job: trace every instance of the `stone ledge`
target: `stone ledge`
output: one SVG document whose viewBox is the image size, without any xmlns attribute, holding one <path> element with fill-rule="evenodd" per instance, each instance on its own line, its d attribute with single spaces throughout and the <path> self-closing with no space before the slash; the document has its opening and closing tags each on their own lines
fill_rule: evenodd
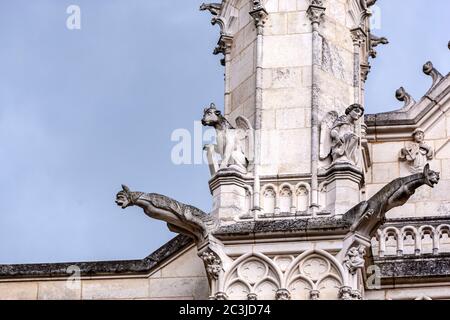
<svg viewBox="0 0 450 320">
<path fill-rule="evenodd" d="M 69 266 L 75 265 L 80 268 L 82 277 L 91 276 L 111 275 L 134 274 L 144 274 L 148 273 L 159 264 L 181 250 L 193 243 L 192 239 L 183 235 L 178 235 L 144 259 L 140 260 L 109 261 L 95 262 L 51 263 L 53 264 L 27 264 L 5 265 L 0 265 L 0 279 L 21 278 L 29 278 L 46 277 L 50 278 L 59 277 L 69 277 L 71 274 L 66 273 Z"/>
<path fill-rule="evenodd" d="M 380 268 L 381 274 L 381 279 L 383 284 L 398 284 L 406 282 L 410 280 L 416 281 L 419 279 L 424 282 L 428 282 L 434 279 L 448 278 L 450 275 L 450 253 L 441 253 L 443 254 L 435 255 L 429 254 L 418 257 L 414 256 L 393 257 L 377 258 L 374 261 L 376 265 Z"/>
<path fill-rule="evenodd" d="M 316 232 L 328 232 L 326 231 L 344 233 L 348 231 L 351 224 L 338 218 L 330 217 L 322 217 L 320 218 L 314 218 L 304 219 L 306 218 L 275 220 L 255 221 L 241 222 L 227 226 L 222 226 L 214 232 L 214 236 L 235 236 L 252 235 L 266 233 L 291 233 L 300 232 L 308 234 Z"/>
</svg>

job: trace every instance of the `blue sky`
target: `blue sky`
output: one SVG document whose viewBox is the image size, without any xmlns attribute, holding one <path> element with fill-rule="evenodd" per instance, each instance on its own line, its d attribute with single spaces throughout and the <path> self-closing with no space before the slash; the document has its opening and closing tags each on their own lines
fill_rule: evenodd
<svg viewBox="0 0 450 320">
<path fill-rule="evenodd" d="M 0 155 L 1 162 L 0 177 L 0 263 L 20 263 L 131 259 L 144 257 L 173 237 L 164 223 L 149 219 L 138 209 L 121 210 L 114 203 L 114 197 L 123 182 L 135 190 L 161 193 L 209 211 L 211 202 L 208 186 L 209 172 L 205 165 L 175 166 L 171 160 L 171 133 L 178 128 L 185 128 L 193 132 L 194 122 L 201 118 L 203 107 L 213 101 L 223 105 L 223 70 L 217 57 L 211 54 L 217 41 L 218 28 L 210 26 L 210 15 L 197 11 L 201 1 L 187 0 L 158 1 L 154 0 L 0 0 Z M 380 0 L 382 30 L 375 30 L 376 35 L 387 36 L 391 43 L 380 48 L 367 84 L 367 112 L 393 110 L 402 104 L 394 99 L 394 91 L 402 85 L 419 100 L 432 81 L 421 72 L 422 65 L 430 59 L 442 73 L 450 72 L 450 53 L 447 49 L 450 5 L 449 0 L 433 0 L 433 11 L 426 0 Z M 81 30 L 67 30 L 66 25 L 66 8 L 72 4 L 80 5 L 82 17 Z"/>
</svg>

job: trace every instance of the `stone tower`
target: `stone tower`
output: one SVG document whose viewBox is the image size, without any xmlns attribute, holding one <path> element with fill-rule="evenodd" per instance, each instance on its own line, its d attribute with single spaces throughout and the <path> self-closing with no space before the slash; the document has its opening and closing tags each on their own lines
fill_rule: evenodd
<svg viewBox="0 0 450 320">
<path fill-rule="evenodd" d="M 225 69 L 224 112 L 213 104 L 204 109 L 202 123 L 216 129 L 216 144 L 205 146 L 211 176 L 209 183 L 213 201 L 211 213 L 207 213 L 159 194 L 134 192 L 124 185 L 116 197 L 116 204 L 124 208 L 138 205 L 149 217 L 166 221 L 169 229 L 181 234 L 143 260 L 80 263 L 81 286 L 70 290 L 65 286 L 66 270 L 76 264 L 0 265 L 0 297 L 103 299 L 249 299 L 307 300 L 324 299 L 448 299 L 450 295 L 450 129 L 450 74 L 442 75 L 431 62 L 424 63 L 423 72 L 432 78 L 432 86 L 418 102 L 401 87 L 395 94 L 405 105 L 395 111 L 364 116 L 364 85 L 370 70 L 369 57 L 376 58 L 375 46 L 388 43 L 387 39 L 371 34 L 369 21 L 374 0 L 224 0 L 220 3 L 204 4 L 199 8 L 212 14 L 212 24 L 220 26 L 220 38 L 214 54 L 223 54 L 222 63 Z"/>
<path fill-rule="evenodd" d="M 371 35 L 369 19 L 374 0 L 269 0 L 265 1 L 225 0 L 218 4 L 205 4 L 200 8 L 213 14 L 212 23 L 220 26 L 220 38 L 214 54 L 223 54 L 222 63 L 225 69 L 224 115 L 214 105 L 204 110 L 203 125 L 216 127 L 218 144 L 214 146 L 206 146 L 212 177 L 209 183 L 213 199 L 212 216 L 218 221 L 209 254 L 216 256 L 217 272 L 214 276 L 212 298 L 248 298 L 307 299 L 331 298 L 360 299 L 363 293 L 361 268 L 364 264 L 365 249 L 369 246 L 372 229 L 381 223 L 382 217 L 361 232 L 350 232 L 350 224 L 359 224 L 346 218 L 350 209 L 365 199 L 364 184 L 370 161 L 365 135 L 364 112 L 364 84 L 370 69 L 369 56 L 375 56 L 375 46 L 388 40 Z"/>
<path fill-rule="evenodd" d="M 211 174 L 209 184 L 213 199 L 212 213 L 208 214 L 160 195 L 131 192 L 125 185 L 117 197 L 116 203 L 124 208 L 133 205 L 141 206 L 147 215 L 167 221 L 171 230 L 188 235 L 195 240 L 199 257 L 203 260 L 209 280 L 211 299 L 363 299 L 368 282 L 371 240 L 385 220 L 385 213 L 402 205 L 423 185 L 433 186 L 439 182 L 439 175 L 424 162 L 416 174 L 394 180 L 368 199 L 365 194 L 365 178 L 371 163 L 364 119 L 364 83 L 370 68 L 369 57 L 377 55 L 373 47 L 388 40 L 371 35 L 369 25 L 370 7 L 376 1 L 364 0 L 269 0 L 263 1 L 225 0 L 221 3 L 203 4 L 200 10 L 208 10 L 213 16 L 212 23 L 220 25 L 221 35 L 215 53 L 224 55 L 225 81 L 224 114 L 213 104 L 203 110 L 202 124 L 216 128 L 217 144 L 205 146 Z"/>
<path fill-rule="evenodd" d="M 222 53 L 225 72 L 224 116 L 236 127 L 235 119 L 247 119 L 254 133 L 249 138 L 253 139 L 252 150 L 247 149 L 247 157 L 251 164 L 243 175 L 222 172 L 216 176 L 216 170 L 212 169 L 213 177 L 210 184 L 214 199 L 214 212 L 224 223 L 233 222 L 237 218 L 300 216 L 308 217 L 341 215 L 363 199 L 361 192 L 368 161 L 364 148 L 364 137 L 365 127 L 361 119 L 354 122 L 342 118 L 349 106 L 359 103 L 363 112 L 363 100 L 364 82 L 370 68 L 368 60 L 379 39 L 370 35 L 369 18 L 371 14 L 369 7 L 376 1 L 357 0 L 353 1 L 268 0 L 264 1 L 224 1 L 220 4 L 203 5 L 202 9 L 209 10 L 213 15 L 212 23 L 220 25 L 221 35 L 215 53 Z M 344 129 L 346 120 L 352 128 L 349 130 L 362 139 L 345 143 L 336 153 L 352 153 L 332 157 L 333 142 L 327 131 Z"/>
</svg>

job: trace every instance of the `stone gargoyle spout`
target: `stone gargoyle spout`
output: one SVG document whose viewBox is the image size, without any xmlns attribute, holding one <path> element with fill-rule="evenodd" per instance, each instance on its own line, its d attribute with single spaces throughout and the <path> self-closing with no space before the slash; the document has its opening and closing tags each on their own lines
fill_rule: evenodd
<svg viewBox="0 0 450 320">
<path fill-rule="evenodd" d="M 431 170 L 428 163 L 423 172 L 394 180 L 383 188 L 371 198 L 367 201 L 363 201 L 344 214 L 343 219 L 351 223 L 351 231 L 355 232 L 370 239 L 385 221 L 385 216 L 388 211 L 396 207 L 404 205 L 411 197 L 419 187 L 426 185 L 433 187 L 439 182 L 440 178 L 439 173 Z"/>
<path fill-rule="evenodd" d="M 122 184 L 122 190 L 116 194 L 116 204 L 124 209 L 131 206 L 136 206 L 140 207 L 144 210 L 145 214 L 152 218 L 165 221 L 171 231 L 187 235 L 193 238 L 197 241 L 201 241 L 207 237 L 211 228 L 214 224 L 214 219 L 209 215 L 199 209 L 192 206 L 181 203 L 166 196 L 152 193 L 133 192 L 126 186 Z"/>
</svg>

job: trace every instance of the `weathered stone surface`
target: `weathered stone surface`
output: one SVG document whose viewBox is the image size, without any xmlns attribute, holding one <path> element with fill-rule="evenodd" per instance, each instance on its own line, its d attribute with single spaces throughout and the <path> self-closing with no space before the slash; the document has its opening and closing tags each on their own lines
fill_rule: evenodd
<svg viewBox="0 0 450 320">
<path fill-rule="evenodd" d="M 347 222 L 333 217 L 321 217 L 319 218 L 302 218 L 278 220 L 269 220 L 265 221 L 263 220 L 247 222 L 241 222 L 221 227 L 214 232 L 214 235 L 219 236 L 226 236 L 247 235 L 260 233 L 287 232 L 285 233 L 303 231 L 303 232 L 326 231 L 330 231 L 334 230 L 339 231 L 346 230 L 351 225 Z"/>
<path fill-rule="evenodd" d="M 426 278 L 428 277 L 437 278 L 450 276 L 450 254 L 445 254 L 438 257 L 428 256 L 422 256 L 419 258 L 413 256 L 411 257 L 402 257 L 401 259 L 395 258 L 387 258 L 374 260 L 376 264 L 381 270 L 382 281 L 388 281 L 393 284 L 403 282 L 406 280 Z"/>
</svg>

